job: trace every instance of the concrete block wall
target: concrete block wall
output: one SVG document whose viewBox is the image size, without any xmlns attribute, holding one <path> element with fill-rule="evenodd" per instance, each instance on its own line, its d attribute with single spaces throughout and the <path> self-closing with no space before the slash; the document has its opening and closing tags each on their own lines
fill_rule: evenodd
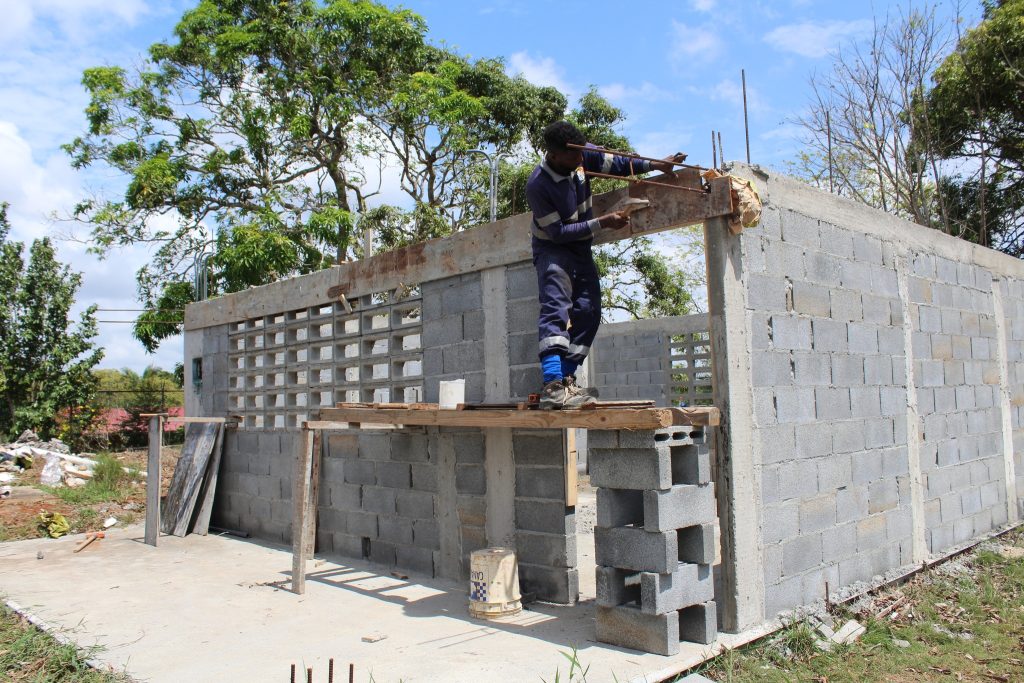
<svg viewBox="0 0 1024 683">
<path fill-rule="evenodd" d="M 1003 314 L 1002 337 L 1004 345 L 1003 355 L 1007 364 L 1004 369 L 1005 381 L 1001 394 L 1004 412 L 1009 414 L 1009 420 L 1003 419 L 1004 440 L 1010 442 L 1013 453 L 1013 486 L 1008 488 L 1011 496 L 1016 493 L 1017 518 L 1024 517 L 1024 278 L 1015 280 L 1004 278 L 997 283 L 996 291 L 999 295 L 999 304 Z"/>
<path fill-rule="evenodd" d="M 438 402 L 440 380 L 465 379 L 465 401 L 476 402 L 482 401 L 484 396 L 484 336 L 485 332 L 481 277 L 477 272 L 421 284 L 423 303 L 423 357 L 424 401 Z"/>
<path fill-rule="evenodd" d="M 595 534 L 597 589 L 596 633 L 599 641 L 665 655 L 677 654 L 680 640 L 711 644 L 717 636 L 717 616 L 712 569 L 716 554 L 714 524 L 717 518 L 713 485 L 710 481 L 710 455 L 702 430 L 685 427 L 648 431 L 590 431 L 591 481 L 597 489 L 597 516 Z"/>
<path fill-rule="evenodd" d="M 754 411 L 753 424 L 761 455 L 761 506 L 766 612 L 770 614 L 823 597 L 826 582 L 838 588 L 911 561 L 911 509 L 906 428 L 906 390 L 901 306 L 894 254 L 880 239 L 846 230 L 788 209 L 766 210 L 757 229 L 744 232 L 742 242 L 751 332 L 750 362 Z"/>
<path fill-rule="evenodd" d="M 545 596 L 547 600 L 563 604 L 576 603 L 579 593 L 579 574 L 577 566 L 577 545 L 575 508 L 566 505 L 563 436 L 561 430 L 517 430 L 513 434 L 515 473 L 514 491 L 515 543 L 522 591 Z"/>
<path fill-rule="evenodd" d="M 538 325 L 539 308 L 537 274 L 532 262 L 523 262 L 506 267 L 506 281 L 509 382 L 510 398 L 514 400 L 525 400 L 530 393 L 538 393 L 542 387 L 542 375 L 539 368 L 538 351 Z"/>
<path fill-rule="evenodd" d="M 730 444 L 750 444 L 750 455 L 735 453 L 720 462 L 734 486 L 749 481 L 758 500 L 754 508 L 734 490 L 719 501 L 727 512 L 731 549 L 723 560 L 732 609 L 728 620 L 734 629 L 824 597 L 826 582 L 834 590 L 902 566 L 912 566 L 1019 518 L 1021 510 L 1021 398 L 1024 393 L 1021 287 L 1024 263 L 754 168 L 739 166 L 733 171 L 754 180 L 765 202 L 761 224 L 733 239 L 720 223 L 708 224 L 710 262 L 715 262 L 713 301 L 729 306 L 717 322 L 729 331 L 716 338 L 733 349 L 728 371 L 743 385 L 723 394 L 723 433 Z M 740 554 L 754 543 L 761 549 L 756 555 Z"/>
<path fill-rule="evenodd" d="M 912 334 L 913 374 L 922 437 L 920 458 L 924 481 L 924 510 L 929 552 L 938 552 L 1004 524 L 1008 518 L 1002 442 L 998 346 L 991 273 L 983 268 L 927 253 L 917 253 L 908 261 L 907 286 Z"/>
<path fill-rule="evenodd" d="M 226 430 L 211 524 L 222 528 L 247 532 L 254 537 L 280 544 L 291 543 L 291 527 L 293 511 L 292 490 L 294 459 L 299 437 L 299 432 L 268 430 L 232 430 Z"/>
</svg>

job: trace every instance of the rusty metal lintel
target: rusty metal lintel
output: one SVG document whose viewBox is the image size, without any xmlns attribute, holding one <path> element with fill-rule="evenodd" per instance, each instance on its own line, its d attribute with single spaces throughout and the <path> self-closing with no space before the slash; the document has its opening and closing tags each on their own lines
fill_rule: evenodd
<svg viewBox="0 0 1024 683">
<path fill-rule="evenodd" d="M 585 170 L 584 173 L 588 176 L 618 180 L 622 180 L 633 183 L 669 188 L 669 189 L 687 191 L 702 194 L 706 194 L 707 190 L 669 184 L 626 176 L 620 176 Z"/>
</svg>

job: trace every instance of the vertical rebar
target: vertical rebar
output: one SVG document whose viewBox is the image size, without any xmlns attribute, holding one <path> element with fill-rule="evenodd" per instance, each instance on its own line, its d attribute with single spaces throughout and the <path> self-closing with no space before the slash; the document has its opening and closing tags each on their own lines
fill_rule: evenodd
<svg viewBox="0 0 1024 683">
<path fill-rule="evenodd" d="M 826 109 L 825 115 L 826 119 L 826 132 L 827 138 L 828 160 L 829 184 L 830 193 L 834 192 L 833 175 L 833 162 L 831 137 L 830 114 Z"/>
<path fill-rule="evenodd" d="M 292 663 L 290 673 L 290 683 L 296 683 L 296 665 Z"/>
<path fill-rule="evenodd" d="M 354 683 L 354 664 L 350 662 L 349 667 L 349 683 Z"/>
<path fill-rule="evenodd" d="M 718 150 L 722 167 L 725 168 L 725 160 L 724 149 L 722 143 L 722 139 L 720 130 L 717 134 L 718 140 Z"/>
<path fill-rule="evenodd" d="M 711 132 L 712 152 L 713 160 L 712 164 L 712 168 L 718 169 L 717 158 L 717 149 L 715 139 L 715 132 L 713 129 Z"/>
<path fill-rule="evenodd" d="M 334 677 L 334 659 L 330 657 L 329 662 L 328 683 L 333 683 Z"/>
<path fill-rule="evenodd" d="M 747 96 L 745 76 L 745 70 L 741 69 L 744 114 L 745 137 L 746 143 L 746 160 L 749 165 L 750 163 L 750 153 L 749 132 L 748 115 Z"/>
<path fill-rule="evenodd" d="M 307 683 L 312 683 L 313 678 L 312 667 L 308 667 L 310 668 L 307 668 Z"/>
</svg>

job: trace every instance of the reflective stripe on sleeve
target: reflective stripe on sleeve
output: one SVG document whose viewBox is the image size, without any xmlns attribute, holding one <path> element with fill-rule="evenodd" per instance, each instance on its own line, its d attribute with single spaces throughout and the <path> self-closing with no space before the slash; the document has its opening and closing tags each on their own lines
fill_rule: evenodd
<svg viewBox="0 0 1024 683">
<path fill-rule="evenodd" d="M 556 222 L 560 219 L 560 215 L 558 211 L 554 211 L 544 216 L 539 218 L 535 218 L 535 222 L 542 228 L 552 224 Z"/>
<path fill-rule="evenodd" d="M 608 173 L 611 169 L 613 161 L 613 155 L 606 153 L 603 154 L 603 162 L 601 168 L 601 173 Z"/>
</svg>

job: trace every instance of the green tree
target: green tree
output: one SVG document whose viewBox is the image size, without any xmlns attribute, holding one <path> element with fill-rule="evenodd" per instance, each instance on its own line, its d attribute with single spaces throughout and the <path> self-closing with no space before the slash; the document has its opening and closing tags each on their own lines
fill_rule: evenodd
<svg viewBox="0 0 1024 683">
<path fill-rule="evenodd" d="M 920 105 L 928 115 L 936 147 L 943 158 L 961 160 L 960 166 L 972 169 L 943 183 L 943 194 L 949 203 L 954 230 L 966 238 L 1024 258 L 1024 0 L 985 1 L 983 19 L 979 25 L 964 34 L 953 51 L 936 71 L 933 86 Z"/>
<path fill-rule="evenodd" d="M 102 359 L 102 350 L 96 349 L 93 341 L 97 333 L 94 306 L 88 308 L 76 323 L 71 321 L 70 311 L 81 283 L 81 276 L 58 262 L 49 239 L 35 240 L 31 246 L 27 266 L 23 258 L 24 244 L 9 240 L 10 226 L 7 217 L 7 203 L 0 205 L 0 391 L 0 433 L 13 434 L 31 428 L 46 438 L 58 436 L 76 441 L 95 415 L 94 404 L 96 381 L 90 370 Z"/>
<path fill-rule="evenodd" d="M 92 250 L 104 255 L 113 247 L 144 243 L 155 246 L 155 258 L 138 273 L 139 295 L 150 313 L 141 317 L 135 333 L 149 350 L 179 329 L 180 314 L 167 318 L 160 310 L 179 308 L 191 299 L 188 281 L 198 255 L 215 241 L 215 289 L 230 291 L 268 282 L 288 274 L 311 272 L 348 257 L 352 244 L 351 196 L 363 203 L 368 182 L 359 160 L 375 151 L 368 143 L 365 116 L 389 102 L 399 78 L 415 72 L 422 59 L 424 22 L 411 12 L 361 0 L 278 2 L 274 0 L 204 0 L 185 14 L 175 30 L 176 41 L 152 45 L 148 60 L 132 73 L 114 66 L 87 69 L 82 80 L 90 96 L 87 133 L 65 146 L 77 168 L 104 165 L 125 173 L 127 181 L 123 198 L 83 200 L 76 209 L 75 216 L 92 227 Z"/>
</svg>

